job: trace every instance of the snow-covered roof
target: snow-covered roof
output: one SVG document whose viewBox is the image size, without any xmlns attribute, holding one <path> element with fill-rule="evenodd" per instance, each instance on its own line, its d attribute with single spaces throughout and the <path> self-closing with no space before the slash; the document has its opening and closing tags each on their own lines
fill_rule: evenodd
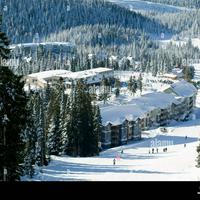
<svg viewBox="0 0 200 200">
<path fill-rule="evenodd" d="M 85 71 L 90 72 L 100 73 L 103 72 L 109 72 L 114 70 L 109 68 L 97 67 L 99 68 L 94 68 L 89 70 L 85 70 Z"/>
<path fill-rule="evenodd" d="M 99 74 L 100 73 L 105 72 L 109 72 L 113 71 L 113 69 L 105 68 L 98 67 L 100 68 L 96 68 L 82 71 L 67 73 L 62 75 L 63 78 L 81 79 L 86 78 L 93 77 Z"/>
<path fill-rule="evenodd" d="M 183 80 L 178 82 L 177 82 L 171 85 L 172 90 L 179 96 L 186 97 L 193 96 L 196 92 L 197 94 L 197 90 L 193 84 L 186 82 L 188 81 Z"/>
<path fill-rule="evenodd" d="M 75 80 L 80 79 L 84 79 L 92 77 L 97 77 L 99 73 L 106 72 L 112 72 L 113 70 L 114 69 L 104 68 L 94 68 L 96 69 L 84 70 L 86 71 L 73 72 L 65 70 L 53 70 L 40 72 L 31 74 L 26 77 L 33 78 L 34 78 L 38 80 L 45 80 L 54 77 L 62 77 L 64 79 L 71 79 Z M 65 80 L 68 81 L 70 80 Z"/>
<path fill-rule="evenodd" d="M 86 78 L 91 77 L 92 77 L 96 75 L 96 73 L 92 72 L 83 71 L 79 72 L 75 72 L 67 74 L 65 74 L 61 77 L 65 78 L 78 79 Z"/>
<path fill-rule="evenodd" d="M 143 109 L 136 105 L 129 104 L 127 105 L 121 105 L 105 107 L 101 108 L 102 124 L 104 125 L 108 125 L 106 124 L 110 123 L 114 125 L 118 125 L 123 123 L 125 119 L 129 120 L 131 121 L 140 117 L 144 116 L 147 111 L 144 109 Z"/>
<path fill-rule="evenodd" d="M 63 75 L 72 73 L 72 72 L 65 70 L 48 70 L 50 71 L 46 71 L 35 73 L 28 75 L 28 77 L 39 79 L 46 79 L 56 76 L 61 76 Z"/>
<path fill-rule="evenodd" d="M 183 69 L 178 68 L 174 68 L 173 70 L 172 68 L 172 73 L 178 75 L 183 73 Z"/>
<path fill-rule="evenodd" d="M 136 104 L 140 106 L 144 106 L 149 110 L 151 110 L 151 108 L 157 108 L 164 109 L 168 107 L 173 103 L 179 104 L 177 103 L 180 103 L 176 100 L 175 95 L 171 94 L 169 94 L 161 92 L 155 92 L 153 93 L 148 93 L 138 98 L 136 98 L 129 102 L 130 103 L 132 104 Z"/>
<path fill-rule="evenodd" d="M 110 59 L 113 60 L 117 60 L 117 56 L 112 55 L 111 57 L 110 55 Z"/>
<path fill-rule="evenodd" d="M 101 108 L 101 112 L 102 120 L 103 125 L 108 125 L 106 124 L 110 123 L 114 125 L 118 125 L 122 123 L 126 119 L 130 121 L 135 119 L 144 117 L 146 114 L 156 109 L 165 109 L 169 107 L 172 103 L 179 104 L 180 102 L 176 99 L 175 95 L 160 92 L 156 92 L 154 93 L 150 93 L 146 94 L 141 97 L 136 98 L 132 100 L 125 105 L 113 106 L 105 107 Z"/>
<path fill-rule="evenodd" d="M 164 76 L 163 77 L 173 78 L 177 78 L 177 75 L 172 73 L 166 73 L 162 75 Z"/>
</svg>

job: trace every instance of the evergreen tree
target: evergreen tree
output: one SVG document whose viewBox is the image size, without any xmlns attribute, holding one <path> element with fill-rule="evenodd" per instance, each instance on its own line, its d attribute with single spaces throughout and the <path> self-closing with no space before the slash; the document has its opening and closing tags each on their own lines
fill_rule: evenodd
<svg viewBox="0 0 200 200">
<path fill-rule="evenodd" d="M 158 73 L 158 68 L 157 64 L 155 64 L 153 65 L 152 74 L 155 78 L 156 77 Z"/>
<path fill-rule="evenodd" d="M 64 153 L 65 154 L 67 149 L 68 141 L 68 125 L 70 117 L 70 98 L 67 96 L 69 95 L 65 96 L 65 109 L 63 114 L 62 127 L 61 125 L 62 129 L 61 127 L 62 143 L 62 153 Z"/>
<path fill-rule="evenodd" d="M 104 102 L 104 105 L 110 96 L 109 91 L 110 85 L 108 79 L 104 78 L 102 81 L 101 86 L 101 93 L 99 97 L 99 100 Z"/>
<path fill-rule="evenodd" d="M 81 156 L 83 157 L 88 156 L 92 156 L 97 154 L 98 143 L 94 132 L 93 115 L 93 109 L 89 92 L 85 85 L 80 81 L 76 84 L 74 91 L 72 95 L 72 99 L 70 113 L 70 117 L 68 125 L 68 139 L 67 154 L 71 155 L 72 156 Z"/>
<path fill-rule="evenodd" d="M 121 84 L 119 79 L 115 79 L 115 83 L 114 87 L 116 88 L 115 91 L 115 95 L 117 98 L 120 94 L 120 92 Z"/>
<path fill-rule="evenodd" d="M 19 180 L 23 172 L 22 165 L 24 157 L 24 144 L 22 132 L 25 127 L 26 122 L 27 112 L 26 108 L 27 98 L 23 89 L 25 83 L 21 81 L 21 77 L 14 75 L 7 67 L 1 66 L 4 64 L 3 59 L 8 59 L 10 51 L 8 47 L 9 41 L 5 33 L 1 32 L 1 27 L 0 29 L 0 60 L 1 58 L 0 65 L 0 179 L 10 181 Z"/>
<path fill-rule="evenodd" d="M 68 108 L 67 101 L 67 95 L 65 95 L 65 87 L 62 79 L 60 79 L 59 83 L 52 91 L 51 99 L 50 108 L 51 111 L 49 112 L 50 118 L 50 122 L 48 132 L 48 145 L 49 153 L 55 155 L 59 155 L 64 152 L 65 148 L 66 148 L 67 136 L 67 111 L 66 109 Z"/>
<path fill-rule="evenodd" d="M 131 76 L 128 83 L 128 88 L 130 92 L 134 95 L 136 93 L 137 87 L 137 83 L 133 77 Z"/>
<path fill-rule="evenodd" d="M 190 81 L 194 78 L 195 70 L 193 66 L 185 66 L 183 70 L 183 75 L 184 73 L 185 80 Z"/>
<path fill-rule="evenodd" d="M 200 144 L 197 148 L 198 157 L 197 158 L 197 167 L 200 168 Z"/>
<path fill-rule="evenodd" d="M 118 97 L 120 94 L 120 89 L 118 88 L 116 88 L 114 92 L 115 92 L 115 97 Z"/>
<path fill-rule="evenodd" d="M 94 106 L 93 122 L 94 131 L 93 135 L 94 133 L 94 140 L 93 142 L 94 146 L 94 150 L 95 154 L 98 154 L 101 149 L 101 140 L 102 124 L 102 120 L 100 112 L 99 106 Z M 98 142 L 98 146 L 96 145 Z"/>
<path fill-rule="evenodd" d="M 67 127 L 68 142 L 67 145 L 66 152 L 68 155 L 75 156 L 79 155 L 79 148 L 78 150 L 79 144 L 79 140 L 77 128 L 77 123 L 76 119 L 77 107 L 75 103 L 75 90 L 73 87 L 70 100 L 70 104 L 69 117 Z"/>
<path fill-rule="evenodd" d="M 34 168 L 36 163 L 36 148 L 37 136 L 34 120 L 36 117 L 33 112 L 34 105 L 34 93 L 31 92 L 27 106 L 27 109 L 29 114 L 27 119 L 26 128 L 24 132 L 25 141 L 26 145 L 25 151 L 24 168 L 25 174 L 29 176 L 31 178 L 33 177 L 35 170 Z"/>
<path fill-rule="evenodd" d="M 54 114 L 50 124 L 50 127 L 48 133 L 48 148 L 49 154 L 54 155 L 60 155 L 61 151 L 62 141 L 61 135 L 60 120 L 59 112 L 57 110 L 55 114 Z"/>
<path fill-rule="evenodd" d="M 24 143 L 22 135 L 23 130 L 25 127 L 26 122 L 27 114 L 26 106 L 27 100 L 26 96 L 23 90 L 24 84 L 21 80 L 21 77 L 15 75 L 6 67 L 0 66 L 0 179 L 2 180 L 6 178 L 7 181 L 19 180 L 23 170 L 22 167 L 24 156 Z M 7 171 L 7 176 L 3 178 L 3 174 Z"/>
<path fill-rule="evenodd" d="M 68 97 L 65 93 L 65 87 L 64 83 L 62 79 L 60 79 L 59 92 L 59 109 L 60 113 L 58 117 L 60 118 L 59 122 L 60 134 L 60 141 L 61 139 L 60 147 L 61 153 L 65 153 L 64 152 L 66 148 L 67 140 L 67 132 L 68 114 L 68 110 L 69 112 L 68 105 Z"/>
<path fill-rule="evenodd" d="M 36 96 L 35 106 L 34 111 L 34 115 L 37 115 L 37 117 L 35 120 L 36 131 L 37 135 L 36 150 L 36 164 L 39 166 L 43 166 L 48 164 L 47 153 L 48 152 L 47 150 L 45 125 L 44 126 L 45 119 L 44 119 L 45 117 L 43 101 L 42 97 L 40 93 L 37 93 Z"/>
<path fill-rule="evenodd" d="M 5 64 L 5 60 L 9 58 L 10 51 L 9 46 L 10 42 L 8 38 L 5 33 L 1 31 L 1 27 L 0 28 L 0 66 L 4 65 Z M 1 23 L 0 25 L 1 26 Z"/>
<path fill-rule="evenodd" d="M 140 73 L 137 83 L 137 85 L 140 91 L 140 95 L 142 92 L 142 86 L 143 88 L 142 81 L 142 74 Z"/>
</svg>

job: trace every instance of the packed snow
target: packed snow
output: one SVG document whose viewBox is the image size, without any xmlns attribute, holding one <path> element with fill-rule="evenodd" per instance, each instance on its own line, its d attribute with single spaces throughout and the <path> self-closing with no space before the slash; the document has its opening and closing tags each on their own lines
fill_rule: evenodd
<svg viewBox="0 0 200 200">
<path fill-rule="evenodd" d="M 138 11 L 140 12 L 145 11 L 160 12 L 164 13 L 165 12 L 172 13 L 176 12 L 189 11 L 190 9 L 183 7 L 181 7 L 169 5 L 159 3 L 155 3 L 146 1 L 136 0 L 107 0 L 114 3 L 115 3 L 119 5 L 127 8 L 134 11 Z"/>
<path fill-rule="evenodd" d="M 111 149 L 101 153 L 99 157 L 85 158 L 60 157 L 52 156 L 52 160 L 49 166 L 43 168 L 42 173 L 38 171 L 34 179 L 26 179 L 24 180 L 35 181 L 200 181 L 200 169 L 195 167 L 195 160 L 197 156 L 196 148 L 199 143 L 198 139 L 200 138 L 200 120 L 186 122 L 177 124 L 167 127 L 168 133 L 163 133 L 158 129 L 149 131 L 142 136 L 146 138 L 141 141 L 134 143 Z M 158 152 L 149 154 L 150 146 L 154 147 L 158 143 Z M 159 146 L 163 144 L 169 144 L 167 153 L 162 150 L 167 146 Z M 113 159 L 116 158 L 116 165 L 113 167 Z M 121 154 L 121 149 L 123 149 L 123 154 Z M 183 147 L 185 143 L 187 147 Z M 187 134 L 187 139 L 184 138 Z"/>
<path fill-rule="evenodd" d="M 200 181 L 200 169 L 196 167 L 196 162 L 197 154 L 196 149 L 200 142 L 200 90 L 197 99 L 197 107 L 194 112 L 192 120 L 185 122 L 177 122 L 173 121 L 170 125 L 166 126 L 166 131 L 164 131 L 160 128 L 158 128 L 143 132 L 141 141 L 133 142 L 123 146 L 110 149 L 100 153 L 100 155 L 95 157 L 77 158 L 66 156 L 59 157 L 57 156 L 51 156 L 52 160 L 48 166 L 36 170 L 36 174 L 32 180 L 24 176 L 22 180 L 29 181 Z M 113 159 L 116 158 L 116 166 L 113 165 Z M 163 152 L 163 148 L 167 148 L 167 152 Z M 152 153 L 152 148 L 154 148 L 154 153 Z M 121 152 L 123 148 L 123 154 Z"/>
<path fill-rule="evenodd" d="M 14 44 L 10 45 L 10 48 L 13 49 L 17 47 L 36 47 L 41 45 L 46 46 L 52 46 L 54 45 L 61 46 L 74 47 L 75 45 L 75 44 L 68 42 L 36 42 L 34 43 L 26 43 Z"/>
<path fill-rule="evenodd" d="M 166 49 L 168 44 L 176 45 L 176 46 L 180 47 L 187 44 L 187 43 L 189 39 L 190 38 L 185 38 L 177 40 L 173 39 L 171 35 L 171 38 L 167 38 L 167 37 L 163 39 L 156 38 L 159 40 L 157 40 L 161 48 Z M 193 46 L 199 48 L 200 50 L 200 39 L 198 38 L 191 38 L 191 41 Z"/>
</svg>

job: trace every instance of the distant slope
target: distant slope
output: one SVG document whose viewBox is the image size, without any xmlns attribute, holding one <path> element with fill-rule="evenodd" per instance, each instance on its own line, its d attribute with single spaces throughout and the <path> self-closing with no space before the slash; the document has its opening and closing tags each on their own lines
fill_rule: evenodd
<svg viewBox="0 0 200 200">
<path fill-rule="evenodd" d="M 128 10 L 119 6 L 103 0 L 70 0 L 66 1 L 62 0 L 15 0 L 7 0 L 6 3 L 8 10 L 7 12 L 4 12 L 4 28 L 14 44 L 19 43 L 32 42 L 36 34 L 40 36 L 43 39 L 47 37 L 51 34 L 55 33 L 75 27 L 80 26 L 87 26 L 100 24 L 109 26 L 113 25 L 118 27 L 131 28 L 137 29 L 143 32 L 157 32 L 161 29 L 164 29 L 164 26 L 152 20 L 137 13 Z M 0 0 L 0 5 L 1 7 L 5 5 L 3 0 Z"/>
<path fill-rule="evenodd" d="M 175 6 L 164 4 L 162 0 L 161 2 L 163 3 L 152 3 L 151 1 L 131 0 L 107 0 L 109 1 L 117 4 L 121 6 L 123 6 L 131 10 L 138 11 L 150 11 L 155 12 L 168 13 L 172 13 L 185 11 L 190 10 L 187 8 Z"/>
<path fill-rule="evenodd" d="M 162 3 L 170 5 L 185 7 L 192 8 L 200 8 L 200 0 L 144 0 L 142 1 L 146 1 L 158 3 Z"/>
</svg>

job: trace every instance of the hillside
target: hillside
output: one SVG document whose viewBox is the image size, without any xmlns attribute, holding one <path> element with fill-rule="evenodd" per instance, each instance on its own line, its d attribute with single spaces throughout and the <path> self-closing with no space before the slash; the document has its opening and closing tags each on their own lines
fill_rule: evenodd
<svg viewBox="0 0 200 200">
<path fill-rule="evenodd" d="M 160 30 L 165 29 L 165 27 L 155 21 L 143 16 L 142 15 L 128 10 L 119 6 L 103 0 L 78 0 L 80 1 L 72 0 L 67 1 L 59 0 L 28 0 L 15 0 L 17 1 L 10 0 L 6 0 L 7 11 L 3 13 L 4 21 L 3 28 L 11 39 L 12 43 L 19 43 L 30 42 L 34 41 L 35 37 L 39 37 L 40 40 L 44 40 L 46 38 L 51 34 L 57 34 L 62 31 L 79 26 L 90 26 L 97 25 L 114 26 L 126 28 L 137 29 L 140 31 L 144 31 L 147 33 L 157 32 Z M 3 6 L 5 5 L 3 0 L 0 0 L 0 5 Z"/>
<path fill-rule="evenodd" d="M 163 72 L 164 70 L 169 71 L 175 66 L 180 65 L 181 56 L 188 55 L 190 59 L 199 57 L 199 51 L 192 47 L 187 49 L 179 49 L 176 47 L 169 47 L 165 50 L 161 49 L 152 39 L 161 39 L 161 33 L 164 33 L 165 39 L 170 38 L 174 35 L 185 33 L 186 36 L 189 32 L 196 36 L 200 31 L 198 20 L 200 13 L 197 11 L 188 12 L 158 13 L 150 13 L 142 14 L 131 10 L 116 4 L 116 0 L 115 3 L 102 0 L 71 0 L 67 1 L 59 0 L 29 0 L 16 0 L 15 2 L 8 0 L 6 3 L 8 9 L 4 14 L 3 29 L 7 32 L 12 44 L 26 43 L 67 42 L 74 44 L 76 49 L 75 51 L 69 54 L 68 51 L 63 50 L 63 45 L 56 46 L 55 51 L 44 50 L 43 45 L 36 46 L 38 48 L 26 49 L 18 49 L 12 59 L 18 58 L 23 61 L 20 65 L 11 69 L 20 74 L 24 74 L 41 71 L 47 69 L 53 69 L 57 68 L 68 69 L 69 65 L 75 71 L 89 69 L 92 62 L 97 67 L 110 67 L 116 69 L 132 69 L 133 67 L 127 59 L 127 57 L 131 57 L 135 60 L 143 63 L 141 71 L 150 71 L 154 70 L 155 74 L 159 71 Z M 31 57 L 32 61 L 27 64 L 26 57 Z M 117 57 L 117 60 L 113 61 L 112 56 Z M 0 0 L 2 6 L 4 5 L 2 0 Z M 145 3 L 144 1 L 136 1 L 138 2 Z"/>
</svg>

